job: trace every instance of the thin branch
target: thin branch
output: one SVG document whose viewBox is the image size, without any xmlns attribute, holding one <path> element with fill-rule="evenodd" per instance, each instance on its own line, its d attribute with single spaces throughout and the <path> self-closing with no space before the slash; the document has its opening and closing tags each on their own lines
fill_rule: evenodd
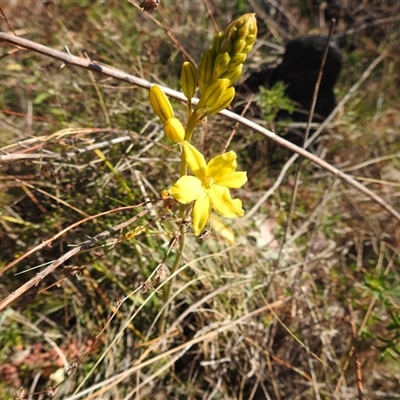
<svg viewBox="0 0 400 400">
<path fill-rule="evenodd" d="M 309 160 L 315 164 L 328 171 L 356 189 L 363 193 L 390 213 L 400 222 L 400 213 L 391 206 L 382 198 L 348 175 L 311 153 L 291 143 L 274 133 L 247 119 L 227 110 L 223 110 L 221 114 L 250 128 L 260 133 L 272 141 Z M 59 60 L 69 64 L 101 73 L 110 77 L 136 85 L 148 90 L 153 84 L 147 80 L 141 79 L 115 68 L 68 54 L 28 40 L 0 32 L 0 41 L 15 46 L 27 49 Z M 186 103 L 187 100 L 183 94 L 179 92 L 163 86 L 164 92 L 171 97 Z M 363 75 L 368 75 L 377 64 L 383 60 L 387 53 L 385 52 L 380 55 L 371 65 Z M 322 130 L 321 126 L 307 142 L 307 147 L 312 141 Z M 338 110 L 339 105 L 332 113 L 325 122 L 325 124 L 330 122 L 336 114 Z M 198 100 L 193 99 L 193 103 L 197 104 Z M 364 81 L 360 78 L 359 83 Z"/>
<path fill-rule="evenodd" d="M 393 215 L 399 221 L 400 213 L 395 210 L 380 197 L 358 182 L 355 179 L 310 153 L 288 142 L 291 146 L 280 143 L 285 140 L 279 137 L 273 140 L 270 136 L 271 132 L 263 128 L 259 129 L 254 127 L 252 121 L 251 124 L 244 124 L 256 130 L 268 138 L 296 153 L 288 160 L 274 184 L 259 200 L 250 211 L 246 213 L 245 218 L 251 218 L 268 198 L 279 186 L 289 168 L 299 156 L 303 156 L 322 168 L 338 177 L 341 181 L 345 182 L 356 189 L 367 195 L 370 199 L 379 204 Z M 378 64 L 386 57 L 387 53 L 385 52 L 375 59 L 364 72 L 359 79 L 350 89 L 328 117 L 319 127 L 311 137 L 306 141 L 305 147 L 309 146 L 331 122 L 337 114 L 342 108 L 357 91 L 362 84 L 368 77 Z"/>
<path fill-rule="evenodd" d="M 357 384 L 358 396 L 358 400 L 363 400 L 363 383 L 361 365 L 360 359 L 357 350 L 356 344 L 358 339 L 356 326 L 355 323 L 353 309 L 350 303 L 349 305 L 350 323 L 353 342 L 352 351 L 353 349 L 355 368 L 356 372 Z"/>
<path fill-rule="evenodd" d="M 331 38 L 335 21 L 336 20 L 332 20 L 323 55 L 319 68 L 317 79 L 315 85 L 313 94 L 311 107 L 309 111 L 308 119 L 304 138 L 302 148 L 305 149 L 307 148 L 306 144 L 309 137 L 310 129 L 315 110 L 316 105 L 320 87 L 327 58 L 329 50 Z M 290 202 L 289 211 L 287 215 L 287 219 L 285 224 L 283 237 L 279 251 L 278 260 L 280 260 L 282 253 L 284 247 L 287 239 L 287 235 L 291 228 L 292 218 L 295 209 L 300 179 L 304 163 L 304 159 L 301 159 L 297 166 L 295 176 L 295 180 L 292 193 Z"/>
<path fill-rule="evenodd" d="M 34 277 L 21 286 L 0 302 L 0 311 L 4 309 L 28 290 L 34 286 L 38 285 L 41 281 L 63 263 L 81 251 L 89 248 L 100 240 L 103 240 L 112 234 L 121 230 L 135 222 L 139 218 L 147 214 L 149 211 L 145 209 L 130 219 L 104 231 L 92 238 L 78 245 L 71 250 L 64 254 L 39 273 Z M 15 265 L 23 259 L 27 257 L 31 254 L 40 249 L 51 244 L 54 240 L 73 228 L 83 223 L 96 218 L 102 215 L 108 214 L 113 211 L 135 208 L 140 205 L 135 206 L 121 207 L 115 210 L 105 212 L 79 221 L 69 226 L 50 239 L 43 242 L 23 255 L 23 256 L 9 264 L 0 271 L 0 275 L 4 274 L 4 272 Z"/>
</svg>

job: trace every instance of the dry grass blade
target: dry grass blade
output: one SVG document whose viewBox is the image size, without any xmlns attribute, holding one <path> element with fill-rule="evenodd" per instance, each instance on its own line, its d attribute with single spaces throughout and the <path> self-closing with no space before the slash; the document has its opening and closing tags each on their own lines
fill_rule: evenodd
<svg viewBox="0 0 400 400">
<path fill-rule="evenodd" d="M 239 324 L 253 317 L 273 310 L 282 306 L 288 299 L 284 299 L 262 307 L 255 310 L 233 321 L 229 321 L 205 334 L 188 341 L 181 345 L 164 352 L 159 355 L 145 361 L 137 365 L 132 366 L 121 373 L 117 374 L 110 378 L 92 386 L 82 391 L 75 395 L 70 396 L 68 400 L 76 400 L 83 397 L 88 398 L 87 395 L 95 390 L 100 389 L 100 390 L 92 394 L 90 398 L 95 398 L 103 393 L 104 391 L 116 386 L 125 379 L 131 376 L 134 372 L 176 353 L 182 350 L 187 351 L 194 345 L 214 337 L 220 333 L 226 331 Z"/>
<path fill-rule="evenodd" d="M 103 239 L 115 232 L 117 232 L 134 223 L 139 218 L 145 215 L 150 211 L 147 210 L 143 210 L 133 217 L 110 229 L 99 234 L 96 238 L 90 239 L 84 243 L 75 247 L 56 260 L 30 280 L 21 286 L 7 297 L 0 302 L 0 311 L 4 309 L 31 288 L 36 285 L 57 268 L 69 259 L 80 252 L 83 249 L 85 249 L 93 243 Z M 42 248 L 49 245 L 56 239 L 72 229 L 90 220 L 98 218 L 103 215 L 107 215 L 114 212 L 140 207 L 136 206 L 122 207 L 116 210 L 112 210 L 93 216 L 89 217 L 70 225 L 70 226 L 51 238 L 45 241 L 40 245 L 30 250 L 18 259 L 7 265 L 0 270 L 0 275 L 4 274 L 6 271 L 14 266 L 25 258 Z"/>
</svg>

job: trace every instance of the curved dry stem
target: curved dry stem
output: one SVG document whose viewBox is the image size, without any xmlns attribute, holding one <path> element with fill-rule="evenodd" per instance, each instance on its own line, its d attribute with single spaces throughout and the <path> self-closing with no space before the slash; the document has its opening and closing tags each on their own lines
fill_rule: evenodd
<svg viewBox="0 0 400 400">
<path fill-rule="evenodd" d="M 31 288 L 36 285 L 57 268 L 66 261 L 84 249 L 86 249 L 100 240 L 102 240 L 109 236 L 113 233 L 121 230 L 135 222 L 139 218 L 147 214 L 149 212 L 147 209 L 140 212 L 136 215 L 128 220 L 123 222 L 112 228 L 102 232 L 98 235 L 78 245 L 71 250 L 64 254 L 39 273 L 34 277 L 21 286 L 0 302 L 0 311 L 4 309 Z M 19 258 L 5 266 L 0 272 L 0 276 L 6 272 L 9 269 L 14 266 L 27 257 L 40 249 L 50 245 L 56 239 L 75 227 L 80 225 L 85 222 L 98 218 L 100 216 L 109 214 L 113 212 L 129 209 L 136 208 L 145 204 L 143 203 L 139 205 L 122 207 L 89 217 L 72 224 L 51 238 L 43 242 L 29 251 Z"/>
<path fill-rule="evenodd" d="M 353 187 L 363 193 L 386 210 L 400 222 L 400 213 L 396 210 L 381 197 L 350 176 L 311 153 L 293 144 L 258 124 L 227 110 L 222 110 L 221 114 L 250 128 L 260 133 L 270 140 L 283 147 L 297 154 L 296 158 L 301 156 L 336 176 L 340 179 Z M 153 84 L 148 81 L 141 79 L 117 69 L 79 57 L 74 56 L 22 38 L 0 32 L 0 42 L 7 43 L 11 45 L 30 50 L 62 61 L 65 63 L 101 73 L 119 80 L 131 83 L 144 88 L 149 89 Z M 361 84 L 371 72 L 386 56 L 388 52 L 384 52 L 373 62 L 353 88 L 349 91 L 348 95 L 350 98 Z M 183 94 L 170 88 L 162 87 L 165 93 L 169 96 L 186 103 L 187 100 Z M 341 103 L 340 103 L 324 123 L 329 123 L 336 114 Z M 306 146 L 310 144 L 314 138 L 320 134 L 322 128 L 320 127 L 311 138 L 307 141 Z M 198 100 L 192 99 L 193 104 L 197 104 Z"/>
</svg>

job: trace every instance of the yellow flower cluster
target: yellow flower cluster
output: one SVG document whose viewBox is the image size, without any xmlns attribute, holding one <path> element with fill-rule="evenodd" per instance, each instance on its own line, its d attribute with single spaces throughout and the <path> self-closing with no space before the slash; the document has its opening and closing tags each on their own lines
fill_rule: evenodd
<svg viewBox="0 0 400 400">
<path fill-rule="evenodd" d="M 150 89 L 150 102 L 155 112 L 164 124 L 164 132 L 167 138 L 175 143 L 179 143 L 182 149 L 181 170 L 181 176 L 169 191 L 172 197 L 182 204 L 194 203 L 192 214 L 195 234 L 199 235 L 207 223 L 212 209 L 221 215 L 227 217 L 238 217 L 244 214 L 241 201 L 230 197 L 229 189 L 240 188 L 247 180 L 246 172 L 236 172 L 236 154 L 232 151 L 216 156 L 207 165 L 204 157 L 190 142 L 195 126 L 207 116 L 217 113 L 229 106 L 235 96 L 235 91 L 232 85 L 241 75 L 244 61 L 253 47 L 256 38 L 257 30 L 255 14 L 246 14 L 229 24 L 226 29 L 215 36 L 210 48 L 204 53 L 198 71 L 192 63 L 188 62 L 183 63 L 181 73 L 181 83 L 183 92 L 188 100 L 187 108 L 188 116 L 188 121 L 185 129 L 180 120 L 176 118 L 171 104 L 162 89 L 156 85 Z M 192 110 L 192 99 L 199 87 L 200 98 L 195 108 Z M 187 176 L 186 171 L 188 166 L 194 176 Z"/>
</svg>

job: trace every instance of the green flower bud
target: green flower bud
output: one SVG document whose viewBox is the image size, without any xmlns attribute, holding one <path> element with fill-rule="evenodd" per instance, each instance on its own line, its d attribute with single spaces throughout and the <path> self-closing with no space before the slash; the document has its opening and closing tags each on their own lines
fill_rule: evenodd
<svg viewBox="0 0 400 400">
<path fill-rule="evenodd" d="M 223 40 L 221 45 L 220 52 L 224 52 L 231 53 L 233 47 L 232 40 L 228 37 Z"/>
<path fill-rule="evenodd" d="M 219 78 L 223 73 L 227 71 L 230 64 L 231 59 L 228 53 L 224 51 L 224 53 L 217 54 L 219 55 L 215 59 L 213 71 L 214 70 L 213 76 L 213 80 L 215 80 Z"/>
<path fill-rule="evenodd" d="M 242 73 L 243 65 L 244 64 L 239 64 L 235 69 L 231 71 L 227 71 L 227 72 L 221 75 L 221 79 L 228 79 L 230 83 L 228 84 L 231 85 L 235 82 L 235 81 L 239 79 Z"/>
<path fill-rule="evenodd" d="M 247 46 L 243 49 L 243 53 L 247 54 L 246 55 L 252 50 L 253 46 L 253 44 Z"/>
<path fill-rule="evenodd" d="M 149 92 L 149 96 L 152 107 L 155 112 L 161 120 L 165 123 L 169 119 L 174 117 L 174 113 L 170 101 L 160 87 L 155 85 L 150 88 Z"/>
<path fill-rule="evenodd" d="M 242 71 L 242 65 L 253 46 L 256 38 L 257 28 L 255 14 L 246 14 L 235 20 L 230 23 L 223 33 L 217 33 L 214 38 L 211 48 L 204 53 L 199 68 L 199 86 L 201 98 L 203 97 L 210 87 L 216 80 L 225 79 L 229 80 L 229 86 L 239 79 Z M 198 110 L 206 105 L 210 106 L 212 101 L 216 101 L 217 97 L 216 93 L 222 94 L 218 85 L 215 85 L 212 91 L 208 92 L 211 99 L 202 100 Z"/>
<path fill-rule="evenodd" d="M 229 38 L 235 38 L 237 30 L 237 27 L 235 26 L 236 20 L 234 21 L 232 21 L 225 30 L 224 35 Z"/>
<path fill-rule="evenodd" d="M 221 45 L 224 39 L 223 33 L 222 32 L 218 32 L 214 37 L 211 48 L 212 51 L 214 56 L 216 56 L 220 53 Z"/>
<path fill-rule="evenodd" d="M 211 50 L 208 50 L 203 54 L 199 69 L 199 86 L 200 92 L 202 95 L 205 91 L 208 85 L 212 82 L 213 72 L 214 58 Z"/>
<path fill-rule="evenodd" d="M 182 66 L 181 75 L 181 82 L 184 95 L 185 94 L 186 98 L 191 99 L 194 95 L 196 90 L 197 84 L 197 71 L 193 64 L 190 62 L 184 62 Z"/>
<path fill-rule="evenodd" d="M 232 51 L 229 55 L 233 56 L 239 53 L 243 53 L 248 54 L 254 44 L 256 38 L 257 32 L 257 24 L 255 14 L 249 14 L 245 14 L 229 24 L 225 31 L 225 36 L 230 38 L 232 42 Z M 241 41 L 244 41 L 249 48 L 244 47 Z"/>
<path fill-rule="evenodd" d="M 173 117 L 174 118 L 170 118 L 165 122 L 164 127 L 164 132 L 167 138 L 176 143 L 178 143 L 184 140 L 185 134 L 185 130 L 182 124 L 178 119 Z"/>
<path fill-rule="evenodd" d="M 228 107 L 231 103 L 235 95 L 235 89 L 232 87 L 227 88 L 225 91 L 218 101 L 218 102 L 208 109 L 206 114 L 208 115 L 215 114 L 219 112 Z"/>
<path fill-rule="evenodd" d="M 227 71 L 229 71 L 233 70 L 238 66 L 244 62 L 246 58 L 246 54 L 240 54 L 236 55 L 232 58 Z"/>
<path fill-rule="evenodd" d="M 247 45 L 253 45 L 255 41 L 256 37 L 256 34 L 251 34 L 246 37 L 246 41 L 245 39 Z"/>
<path fill-rule="evenodd" d="M 212 107 L 219 102 L 220 99 L 229 86 L 230 81 L 227 79 L 219 79 L 210 84 L 210 85 L 206 90 L 204 96 L 203 95 L 200 102 L 202 107 L 208 108 Z"/>
<path fill-rule="evenodd" d="M 235 41 L 233 46 L 233 50 L 232 50 L 234 54 L 240 54 L 243 50 L 246 45 L 247 44 L 245 40 L 244 40 L 238 39 L 240 40 Z"/>
</svg>

